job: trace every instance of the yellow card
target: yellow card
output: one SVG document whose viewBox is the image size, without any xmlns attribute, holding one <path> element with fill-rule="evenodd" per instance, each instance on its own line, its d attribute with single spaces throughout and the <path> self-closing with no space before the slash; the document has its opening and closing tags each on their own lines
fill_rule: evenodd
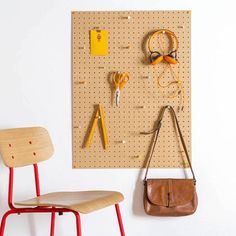
<svg viewBox="0 0 236 236">
<path fill-rule="evenodd" d="M 103 56 L 108 55 L 108 31 L 106 30 L 90 30 L 90 54 L 94 56 Z"/>
</svg>

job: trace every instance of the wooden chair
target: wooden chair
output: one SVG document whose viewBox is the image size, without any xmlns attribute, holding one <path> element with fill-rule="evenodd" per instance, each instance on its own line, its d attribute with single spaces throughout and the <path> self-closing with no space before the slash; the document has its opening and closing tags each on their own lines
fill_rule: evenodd
<svg viewBox="0 0 236 236">
<path fill-rule="evenodd" d="M 76 221 L 77 236 L 82 236 L 81 230 L 80 213 L 86 214 L 109 206 L 114 205 L 116 210 L 121 236 L 125 236 L 121 215 L 119 207 L 119 203 L 124 199 L 122 193 L 111 191 L 91 191 L 69 192 L 58 192 L 41 195 L 40 192 L 40 186 L 38 168 L 37 163 L 49 159 L 53 154 L 53 145 L 46 129 L 39 127 L 33 127 L 31 128 L 21 128 L 0 130 L 0 152 L 4 163 L 9 169 L 9 181 L 8 204 L 10 209 L 3 215 L 0 230 L 0 236 L 3 236 L 7 217 L 12 214 L 29 213 L 51 213 L 51 223 L 50 236 L 54 236 L 55 226 L 55 214 L 58 213 L 61 215 L 65 212 L 70 212 L 74 214 Z M 31 199 L 19 202 L 13 204 L 13 183 L 14 167 L 21 167 L 33 164 L 36 190 L 36 197 Z M 21 208 L 17 208 L 13 205 L 21 206 Z"/>
</svg>

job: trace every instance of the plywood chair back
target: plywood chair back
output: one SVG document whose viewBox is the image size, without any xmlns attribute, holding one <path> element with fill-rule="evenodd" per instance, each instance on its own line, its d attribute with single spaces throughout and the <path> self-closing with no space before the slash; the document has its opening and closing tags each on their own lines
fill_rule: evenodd
<svg viewBox="0 0 236 236">
<path fill-rule="evenodd" d="M 44 161 L 48 159 L 52 156 L 54 151 L 52 142 L 48 132 L 45 128 L 39 127 L 29 127 L 25 128 L 19 128 L 0 130 L 0 151 L 4 164 L 8 167 L 20 167 L 35 164 Z"/>
</svg>

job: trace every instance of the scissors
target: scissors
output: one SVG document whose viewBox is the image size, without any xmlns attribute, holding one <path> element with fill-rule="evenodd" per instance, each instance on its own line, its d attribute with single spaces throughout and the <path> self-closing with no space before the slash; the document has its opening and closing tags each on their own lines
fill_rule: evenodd
<svg viewBox="0 0 236 236">
<path fill-rule="evenodd" d="M 124 88 L 125 84 L 129 81 L 129 74 L 125 72 L 123 73 L 122 74 L 119 70 L 118 72 L 114 72 L 113 75 L 113 81 L 115 88 L 115 98 L 116 106 L 119 107 L 120 101 L 120 91 Z"/>
</svg>

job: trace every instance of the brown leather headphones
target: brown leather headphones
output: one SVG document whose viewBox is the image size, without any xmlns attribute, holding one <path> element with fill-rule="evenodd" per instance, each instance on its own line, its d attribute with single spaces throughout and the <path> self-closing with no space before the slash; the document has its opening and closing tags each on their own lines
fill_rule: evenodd
<svg viewBox="0 0 236 236">
<path fill-rule="evenodd" d="M 177 55 L 177 51 L 179 47 L 179 43 L 177 38 L 175 34 L 171 31 L 166 29 L 161 29 L 154 32 L 149 36 L 148 41 L 148 49 L 150 53 L 150 62 L 152 65 L 156 65 L 163 61 L 163 60 L 170 64 L 177 64 L 178 62 Z M 161 34 L 165 34 L 167 35 L 169 40 L 170 40 L 171 49 L 170 50 L 167 54 L 162 54 L 158 51 L 154 51 L 151 46 L 152 42 L 153 39 Z"/>
</svg>

